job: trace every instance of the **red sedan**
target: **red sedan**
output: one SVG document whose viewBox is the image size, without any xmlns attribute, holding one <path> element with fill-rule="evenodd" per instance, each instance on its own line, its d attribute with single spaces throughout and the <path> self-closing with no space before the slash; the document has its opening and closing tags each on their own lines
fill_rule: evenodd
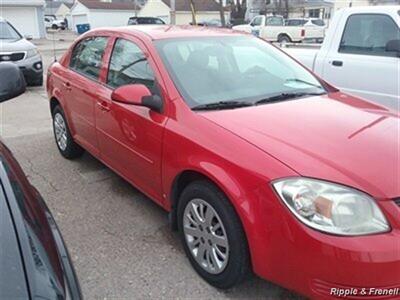
<svg viewBox="0 0 400 300">
<path fill-rule="evenodd" d="M 305 295 L 316 298 L 331 298 L 345 291 L 354 296 L 364 287 L 372 298 L 377 289 L 400 287 L 400 128 L 399 115 L 369 102 L 344 94 L 327 84 L 275 47 L 253 36 L 231 31 L 205 28 L 158 26 L 136 27 L 95 30 L 80 37 L 58 63 L 54 63 L 49 70 L 47 85 L 57 147 L 63 156 L 70 159 L 80 156 L 85 149 L 143 192 L 169 212 L 172 225 L 179 230 L 185 251 L 195 270 L 209 283 L 219 288 L 228 288 L 242 281 L 252 271 L 264 278 Z"/>
</svg>

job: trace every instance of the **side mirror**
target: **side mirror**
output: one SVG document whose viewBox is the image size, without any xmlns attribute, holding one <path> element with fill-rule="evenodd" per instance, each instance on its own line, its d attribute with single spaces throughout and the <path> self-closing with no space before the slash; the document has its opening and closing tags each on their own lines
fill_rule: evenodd
<svg viewBox="0 0 400 300">
<path fill-rule="evenodd" d="M 394 39 L 396 40 L 391 40 L 387 42 L 385 49 L 385 51 L 390 52 L 396 52 L 399 57 L 400 55 L 400 40 L 398 39 Z"/>
<path fill-rule="evenodd" d="M 0 103 L 16 97 L 24 93 L 26 89 L 26 83 L 23 75 L 19 68 L 15 64 L 7 62 L 1 62 L 0 65 Z"/>
<path fill-rule="evenodd" d="M 114 90 L 111 96 L 111 99 L 116 102 L 127 104 L 147 107 L 157 112 L 162 112 L 163 107 L 163 103 L 161 98 L 156 95 L 152 95 L 149 89 L 145 85 L 141 84 L 132 84 L 128 85 L 122 86 Z"/>
<path fill-rule="evenodd" d="M 29 41 L 30 40 L 34 39 L 33 38 L 33 36 L 31 35 L 25 35 L 24 38 Z"/>
</svg>

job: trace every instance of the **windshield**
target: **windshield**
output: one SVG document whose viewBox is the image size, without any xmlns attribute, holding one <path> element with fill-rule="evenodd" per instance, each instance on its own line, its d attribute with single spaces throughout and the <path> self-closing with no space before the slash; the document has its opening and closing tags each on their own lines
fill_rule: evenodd
<svg viewBox="0 0 400 300">
<path fill-rule="evenodd" d="M 249 104 L 260 103 L 260 100 L 284 94 L 307 94 L 326 93 L 319 81 L 308 71 L 289 57 L 271 45 L 257 38 L 248 36 L 235 37 L 213 37 L 182 39 L 169 39 L 157 41 L 156 46 L 174 82 L 184 99 L 191 108 L 202 105 L 224 101 L 238 101 Z"/>
<path fill-rule="evenodd" d="M 21 36 L 9 23 L 5 22 L 0 22 L 0 39 L 7 39 L 14 40 L 21 39 Z"/>
</svg>

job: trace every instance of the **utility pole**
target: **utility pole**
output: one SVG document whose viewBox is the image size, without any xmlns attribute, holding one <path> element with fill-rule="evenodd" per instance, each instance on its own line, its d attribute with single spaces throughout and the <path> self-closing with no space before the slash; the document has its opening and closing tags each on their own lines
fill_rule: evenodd
<svg viewBox="0 0 400 300">
<path fill-rule="evenodd" d="M 176 25 L 176 9 L 175 0 L 170 0 L 170 22 L 172 25 Z"/>
</svg>

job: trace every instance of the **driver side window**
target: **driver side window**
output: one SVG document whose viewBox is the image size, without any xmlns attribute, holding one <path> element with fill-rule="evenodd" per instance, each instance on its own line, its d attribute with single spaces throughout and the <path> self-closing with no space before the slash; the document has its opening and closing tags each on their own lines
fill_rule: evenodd
<svg viewBox="0 0 400 300">
<path fill-rule="evenodd" d="M 386 56 L 397 56 L 397 53 L 388 51 L 386 50 L 386 46 L 389 41 L 400 39 L 400 31 L 398 26 L 390 16 L 381 14 L 355 14 L 348 18 L 339 48 L 339 52 L 344 53 L 365 55 Z"/>
<path fill-rule="evenodd" d="M 107 80 L 107 84 L 113 88 L 116 88 L 124 85 L 133 84 L 144 84 L 151 90 L 153 90 L 155 80 L 153 71 L 150 66 L 146 56 L 140 48 L 135 43 L 122 39 L 118 39 L 115 44 L 112 54 L 110 62 Z"/>
<path fill-rule="evenodd" d="M 256 17 L 252 20 L 251 25 L 254 26 L 260 26 L 262 23 L 262 17 L 260 16 L 258 17 Z"/>
</svg>

